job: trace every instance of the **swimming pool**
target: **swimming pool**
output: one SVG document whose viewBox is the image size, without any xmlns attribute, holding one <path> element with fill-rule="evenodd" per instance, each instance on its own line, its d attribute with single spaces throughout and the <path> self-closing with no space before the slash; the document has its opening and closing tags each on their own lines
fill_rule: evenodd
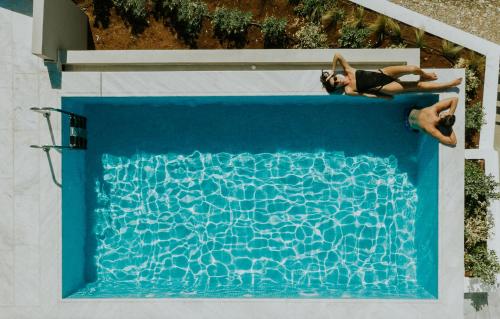
<svg viewBox="0 0 500 319">
<path fill-rule="evenodd" d="M 438 100 L 434 95 L 419 96 L 407 95 L 390 101 L 334 96 L 104 98 L 63 98 L 63 108 L 88 117 L 88 151 L 63 151 L 63 297 L 86 298 L 100 297 L 277 298 L 392 298 L 437 299 L 437 218 L 438 144 L 428 137 L 405 130 L 402 122 L 405 108 L 413 105 L 426 106 Z"/>
</svg>

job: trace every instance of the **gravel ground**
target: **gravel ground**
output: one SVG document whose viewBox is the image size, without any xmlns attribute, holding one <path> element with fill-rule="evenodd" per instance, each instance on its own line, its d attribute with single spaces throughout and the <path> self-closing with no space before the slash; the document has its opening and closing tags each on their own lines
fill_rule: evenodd
<svg viewBox="0 0 500 319">
<path fill-rule="evenodd" d="M 494 42 L 500 45 L 500 0 L 393 0 L 391 1 L 412 10 L 441 21 L 470 33 Z"/>
</svg>

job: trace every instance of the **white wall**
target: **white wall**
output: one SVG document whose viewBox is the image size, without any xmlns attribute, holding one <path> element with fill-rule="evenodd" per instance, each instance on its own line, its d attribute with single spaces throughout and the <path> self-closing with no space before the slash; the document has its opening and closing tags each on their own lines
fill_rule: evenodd
<svg viewBox="0 0 500 319">
<path fill-rule="evenodd" d="M 33 26 L 32 53 L 44 59 L 52 60 L 56 61 L 58 57 L 58 49 L 71 50 L 83 50 L 87 49 L 88 22 L 87 16 L 70 0 L 33 0 Z"/>
</svg>

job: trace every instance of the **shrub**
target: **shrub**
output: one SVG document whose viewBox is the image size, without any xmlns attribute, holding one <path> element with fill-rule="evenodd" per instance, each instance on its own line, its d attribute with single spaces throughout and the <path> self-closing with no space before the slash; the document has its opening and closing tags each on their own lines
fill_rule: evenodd
<svg viewBox="0 0 500 319">
<path fill-rule="evenodd" d="M 477 74 L 478 74 L 482 73 L 485 67 L 485 57 L 472 51 L 471 51 L 469 55 L 468 54 L 469 68 L 471 69 Z"/>
<path fill-rule="evenodd" d="M 155 0 L 157 3 L 156 7 L 157 6 L 159 10 L 162 10 L 161 15 L 166 16 L 170 15 L 174 15 L 176 14 L 179 7 L 183 1 L 181 0 Z"/>
<path fill-rule="evenodd" d="M 466 101 L 469 102 L 473 100 L 477 95 L 477 90 L 481 83 L 481 81 L 474 70 L 470 65 L 470 60 L 465 59 L 461 57 L 454 66 L 454 68 L 465 68 L 465 79 Z"/>
<path fill-rule="evenodd" d="M 282 19 L 271 16 L 265 19 L 262 24 L 261 32 L 263 33 L 264 38 L 265 46 L 279 46 L 283 45 L 286 41 L 286 31 L 287 19 L 284 18 Z"/>
<path fill-rule="evenodd" d="M 333 6 L 324 13 L 321 18 L 321 23 L 324 29 L 326 29 L 330 27 L 336 27 L 337 23 L 342 20 L 344 19 L 345 13 L 342 9 L 335 6 Z"/>
<path fill-rule="evenodd" d="M 464 258 L 465 264 L 465 270 L 473 275 L 473 276 L 481 278 L 486 284 L 494 285 L 496 281 L 496 274 L 500 272 L 500 265 L 496 253 L 492 250 L 488 250 L 485 243 L 475 245 L 475 246 L 469 250 L 466 250 Z"/>
<path fill-rule="evenodd" d="M 477 215 L 485 215 L 489 206 L 491 200 L 500 198 L 500 194 L 498 191 L 499 184 L 497 183 L 492 175 L 485 175 L 478 163 L 470 160 L 465 160 L 465 169 L 464 173 L 465 181 L 464 187 L 465 195 L 465 211 L 466 217 Z"/>
<path fill-rule="evenodd" d="M 364 7 L 360 6 L 357 6 L 353 11 L 352 17 L 351 18 L 349 22 L 350 26 L 356 28 L 361 28 L 365 27 L 364 20 L 365 16 L 365 12 Z"/>
<path fill-rule="evenodd" d="M 482 125 L 486 124 L 483 110 L 481 101 L 477 103 L 469 106 L 465 108 L 465 125 L 466 129 L 473 129 L 479 131 L 481 130 Z"/>
<path fill-rule="evenodd" d="M 400 44 L 392 44 L 387 48 L 392 49 L 400 49 L 407 48 L 407 44 L 403 43 L 398 43 Z"/>
<path fill-rule="evenodd" d="M 134 23 L 143 22 L 146 20 L 148 14 L 146 6 L 147 4 L 147 0 L 113 0 L 113 3 L 120 14 L 124 15 L 130 23 Z"/>
<path fill-rule="evenodd" d="M 339 46 L 343 48 L 362 48 L 367 47 L 367 39 L 370 32 L 368 29 L 364 28 L 359 29 L 347 24 L 342 27 L 340 31 L 341 35 L 338 41 Z"/>
<path fill-rule="evenodd" d="M 380 44 L 384 40 L 386 35 L 388 35 L 398 40 L 398 43 L 401 39 L 401 30 L 399 24 L 395 21 L 383 15 L 379 15 L 375 21 L 369 26 L 369 28 L 376 39 L 378 44 Z"/>
<path fill-rule="evenodd" d="M 309 49 L 318 48 L 326 48 L 328 39 L 326 33 L 317 25 L 310 23 L 305 25 L 294 34 L 298 42 L 296 47 Z"/>
<path fill-rule="evenodd" d="M 203 2 L 199 1 L 183 1 L 179 7 L 177 13 L 177 21 L 185 36 L 191 39 L 196 38 L 201 30 L 202 27 L 203 17 L 208 14 L 208 9 L 207 5 Z"/>
<path fill-rule="evenodd" d="M 297 15 L 304 17 L 315 23 L 319 22 L 320 18 L 329 10 L 335 7 L 335 1 L 331 0 L 302 0 L 294 10 Z"/>
<path fill-rule="evenodd" d="M 417 29 L 416 31 L 415 29 L 415 43 L 418 48 L 423 48 L 425 45 L 425 38 L 424 40 L 425 34 L 425 30 L 421 29 Z"/>
<path fill-rule="evenodd" d="M 493 220 L 489 214 L 483 214 L 470 217 L 465 219 L 464 230 L 464 235 L 465 239 L 464 241 L 466 248 L 472 247 L 482 242 L 486 242 L 494 225 Z"/>
<path fill-rule="evenodd" d="M 491 200 L 500 198 L 500 194 L 498 191 L 499 184 L 495 181 L 493 175 L 485 175 L 478 163 L 470 160 L 465 160 L 465 215 L 464 236 L 465 250 L 464 254 L 465 270 L 473 276 L 481 278 L 485 283 L 494 284 L 496 280 L 496 273 L 500 272 L 500 265 L 497 257 L 494 251 L 487 249 L 486 242 L 489 236 L 490 231 L 493 227 L 493 221 L 488 212 L 488 208 Z"/>
<path fill-rule="evenodd" d="M 250 24 L 252 20 L 252 12 L 243 12 L 239 10 L 235 9 L 231 9 L 223 7 L 217 7 L 213 15 L 212 19 L 212 23 L 214 30 L 215 34 L 223 39 L 235 39 L 244 37 Z"/>
<path fill-rule="evenodd" d="M 377 43 L 381 43 L 384 40 L 385 34 L 386 17 L 382 15 L 379 15 L 375 21 L 371 24 L 370 23 L 369 29 L 374 37 L 376 38 L 377 42 Z"/>
<path fill-rule="evenodd" d="M 453 60 L 457 57 L 458 53 L 464 48 L 461 46 L 455 45 L 452 43 L 446 40 L 443 40 L 442 43 L 442 52 L 443 56 L 451 60 Z"/>
</svg>

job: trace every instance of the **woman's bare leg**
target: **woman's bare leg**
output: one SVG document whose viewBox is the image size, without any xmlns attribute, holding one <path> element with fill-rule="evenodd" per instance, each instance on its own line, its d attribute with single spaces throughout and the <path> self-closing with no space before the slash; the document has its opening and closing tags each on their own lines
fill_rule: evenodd
<svg viewBox="0 0 500 319">
<path fill-rule="evenodd" d="M 462 78 L 458 78 L 448 82 L 426 82 L 422 81 L 416 82 L 392 82 L 384 86 L 380 91 L 385 94 L 389 94 L 391 95 L 399 93 L 408 92 L 429 91 L 442 90 L 454 87 L 458 85 L 462 82 Z"/>
<path fill-rule="evenodd" d="M 431 80 L 435 80 L 437 79 L 437 75 L 433 72 L 432 73 L 428 73 L 424 71 L 420 68 L 416 66 L 410 65 L 404 65 L 400 66 L 392 66 L 386 67 L 380 70 L 385 74 L 396 78 L 398 78 L 404 75 L 411 74 L 420 75 L 421 79 L 427 81 Z"/>
</svg>

